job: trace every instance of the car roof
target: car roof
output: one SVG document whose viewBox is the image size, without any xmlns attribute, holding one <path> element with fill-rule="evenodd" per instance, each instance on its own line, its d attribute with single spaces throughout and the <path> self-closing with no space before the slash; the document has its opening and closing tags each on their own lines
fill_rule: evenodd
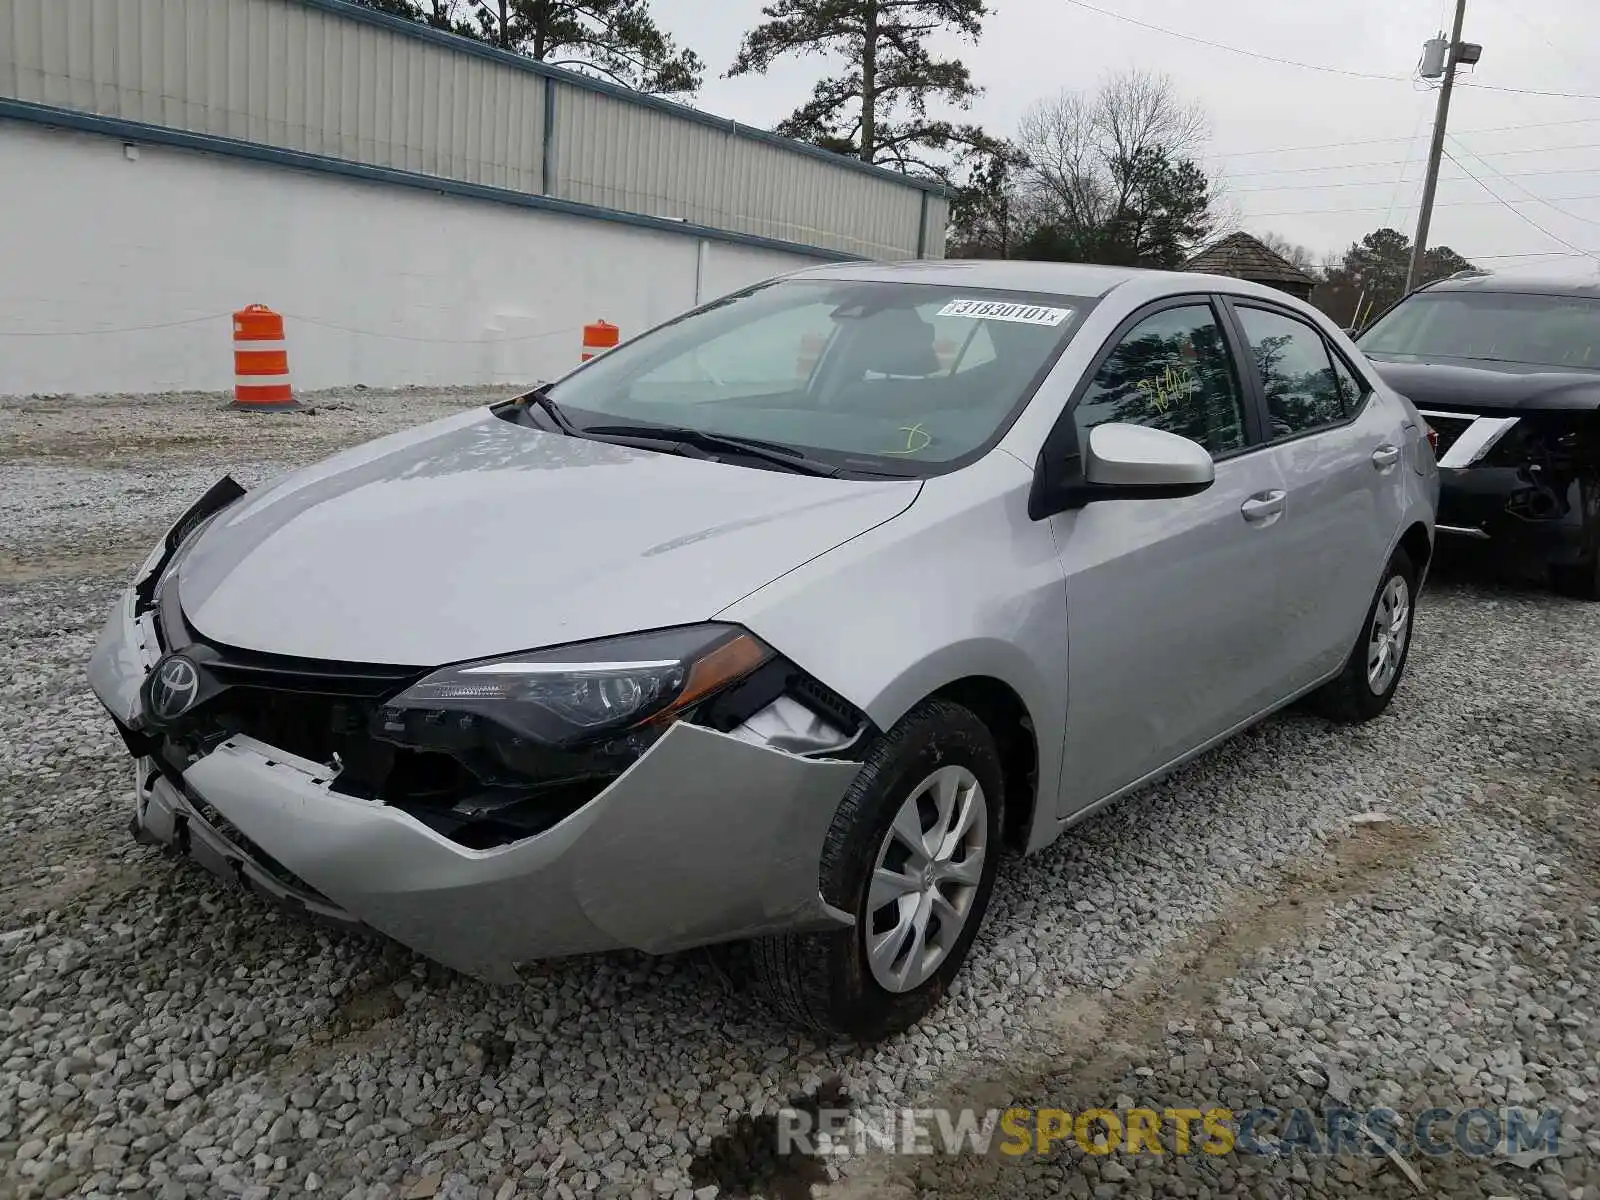
<svg viewBox="0 0 1600 1200">
<path fill-rule="evenodd" d="M 1567 275 L 1545 272 L 1462 272 L 1425 285 L 1418 291 L 1433 292 L 1461 291 L 1600 298 L 1600 277 Z"/>
<path fill-rule="evenodd" d="M 893 262 L 848 262 L 801 269 L 789 278 L 832 279 L 867 282 L 927 283 L 1100 298 L 1124 283 L 1139 282 L 1155 293 L 1164 290 L 1160 285 L 1167 282 L 1172 292 L 1227 291 L 1281 295 L 1234 278 L 1198 273 L 1072 263 L 1008 260 L 983 260 L 942 259 Z"/>
</svg>

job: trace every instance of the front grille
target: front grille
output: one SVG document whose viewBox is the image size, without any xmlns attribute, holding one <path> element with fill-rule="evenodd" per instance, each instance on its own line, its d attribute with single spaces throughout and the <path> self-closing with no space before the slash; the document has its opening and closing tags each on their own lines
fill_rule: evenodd
<svg viewBox="0 0 1600 1200">
<path fill-rule="evenodd" d="M 188 759 L 208 752 L 230 737 L 243 735 L 285 754 L 327 766 L 331 789 L 337 792 L 394 805 L 463 845 L 484 849 L 546 830 L 594 796 L 608 779 L 484 783 L 465 762 L 447 753 L 406 748 L 373 736 L 376 713 L 383 703 L 428 673 L 427 668 L 318 660 L 268 654 L 221 645 L 205 638 L 185 620 L 169 584 L 158 598 L 161 639 L 165 651 L 182 650 L 195 662 L 206 682 L 204 697 L 166 733 L 158 752 L 179 771 Z"/>
<path fill-rule="evenodd" d="M 316 762 L 328 762 L 352 749 L 362 758 L 358 743 L 371 743 L 366 731 L 376 706 L 427 673 L 418 667 L 344 663 L 263 653 L 226 646 L 202 637 L 188 622 L 178 604 L 176 587 L 170 579 L 162 587 L 158 598 L 159 628 L 164 651 L 184 650 L 200 666 L 215 693 L 196 708 L 187 724 L 211 742 L 239 733 L 291 754 Z"/>
</svg>

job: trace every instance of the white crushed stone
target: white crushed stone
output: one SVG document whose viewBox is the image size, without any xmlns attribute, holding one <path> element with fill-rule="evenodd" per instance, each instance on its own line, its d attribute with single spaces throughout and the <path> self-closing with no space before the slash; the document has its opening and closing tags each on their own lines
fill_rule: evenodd
<svg viewBox="0 0 1600 1200">
<path fill-rule="evenodd" d="M 237 416 L 209 397 L 0 401 L 0 1006 L 0 1195 L 134 1197 L 632 1197 L 795 1196 L 795 1166 L 774 1165 L 764 1145 L 712 1140 L 836 1075 L 868 1111 L 979 1094 L 1049 1105 L 1320 1103 L 1324 1063 L 1361 1104 L 1563 1107 L 1563 1153 L 1527 1166 L 1456 1158 L 1416 1164 L 1432 1195 L 1600 1197 L 1600 842 L 1595 817 L 1600 756 L 1600 605 L 1445 580 L 1423 598 L 1408 681 L 1386 717 L 1353 731 L 1295 712 L 1274 719 L 1004 871 L 986 927 L 949 1000 L 918 1029 L 873 1049 L 821 1045 L 781 1024 L 703 958 L 617 955 L 549 964 L 525 987 L 495 989 L 451 975 L 394 946 L 316 929 L 128 839 L 129 762 L 83 680 L 83 664 L 115 594 L 166 522 L 224 469 L 250 484 L 359 440 L 486 401 L 491 393 L 420 391 L 319 395 L 317 416 Z M 1382 1160 L 1095 1159 L 1071 1150 L 1043 1163 L 853 1161 L 827 1193 L 963 1196 L 1400 1196 L 1416 1191 Z"/>
</svg>

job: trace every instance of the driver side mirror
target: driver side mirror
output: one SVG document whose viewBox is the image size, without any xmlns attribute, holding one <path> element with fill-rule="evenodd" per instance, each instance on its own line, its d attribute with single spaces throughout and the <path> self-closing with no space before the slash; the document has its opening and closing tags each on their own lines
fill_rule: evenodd
<svg viewBox="0 0 1600 1200">
<path fill-rule="evenodd" d="M 1113 422 L 1095 426 L 1089 432 L 1077 461 L 1053 462 L 1049 455 L 1041 456 L 1040 471 L 1067 469 L 1070 477 L 1057 481 L 1037 477 L 1034 496 L 1030 498 L 1030 514 L 1036 518 L 1078 508 L 1093 502 L 1116 499 L 1169 499 L 1195 495 L 1209 488 L 1215 480 L 1215 468 L 1210 452 L 1193 440 L 1165 431 L 1143 426 Z"/>
</svg>

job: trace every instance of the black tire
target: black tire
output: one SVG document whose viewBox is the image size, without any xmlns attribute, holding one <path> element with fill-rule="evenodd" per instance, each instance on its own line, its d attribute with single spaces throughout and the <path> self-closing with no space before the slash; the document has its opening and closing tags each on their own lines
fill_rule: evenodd
<svg viewBox="0 0 1600 1200">
<path fill-rule="evenodd" d="M 1411 647 L 1417 591 L 1417 571 L 1405 551 L 1396 549 L 1370 602 L 1355 644 L 1340 674 L 1309 697 L 1314 710 L 1327 718 L 1345 723 L 1361 723 L 1377 717 L 1388 707 L 1404 675 Z M 1380 600 L 1396 575 L 1405 580 L 1409 599 L 1409 610 L 1406 616 L 1406 635 L 1397 670 L 1382 692 L 1375 691 L 1369 683 L 1367 667 L 1368 650 L 1374 619 Z"/>
<path fill-rule="evenodd" d="M 1600 600 L 1600 555 L 1586 563 L 1552 566 L 1550 571 L 1552 588 L 1558 593 L 1573 598 L 1588 601 Z"/>
<path fill-rule="evenodd" d="M 915 1024 L 937 1003 L 962 964 L 983 919 L 994 884 L 1003 830 L 1003 771 L 992 733 L 971 711 L 948 701 L 930 700 L 917 707 L 870 748 L 861 771 L 840 804 L 822 849 L 820 892 L 829 903 L 856 916 L 855 927 L 827 933 L 774 936 L 752 943 L 752 965 L 759 988 L 785 1018 L 828 1035 L 874 1042 Z M 937 769 L 953 765 L 970 770 L 983 791 L 987 813 L 986 843 L 980 875 L 961 931 L 943 962 L 922 985 L 903 992 L 887 991 L 874 977 L 866 956 L 868 885 L 880 847 L 898 810 L 915 788 Z"/>
</svg>

